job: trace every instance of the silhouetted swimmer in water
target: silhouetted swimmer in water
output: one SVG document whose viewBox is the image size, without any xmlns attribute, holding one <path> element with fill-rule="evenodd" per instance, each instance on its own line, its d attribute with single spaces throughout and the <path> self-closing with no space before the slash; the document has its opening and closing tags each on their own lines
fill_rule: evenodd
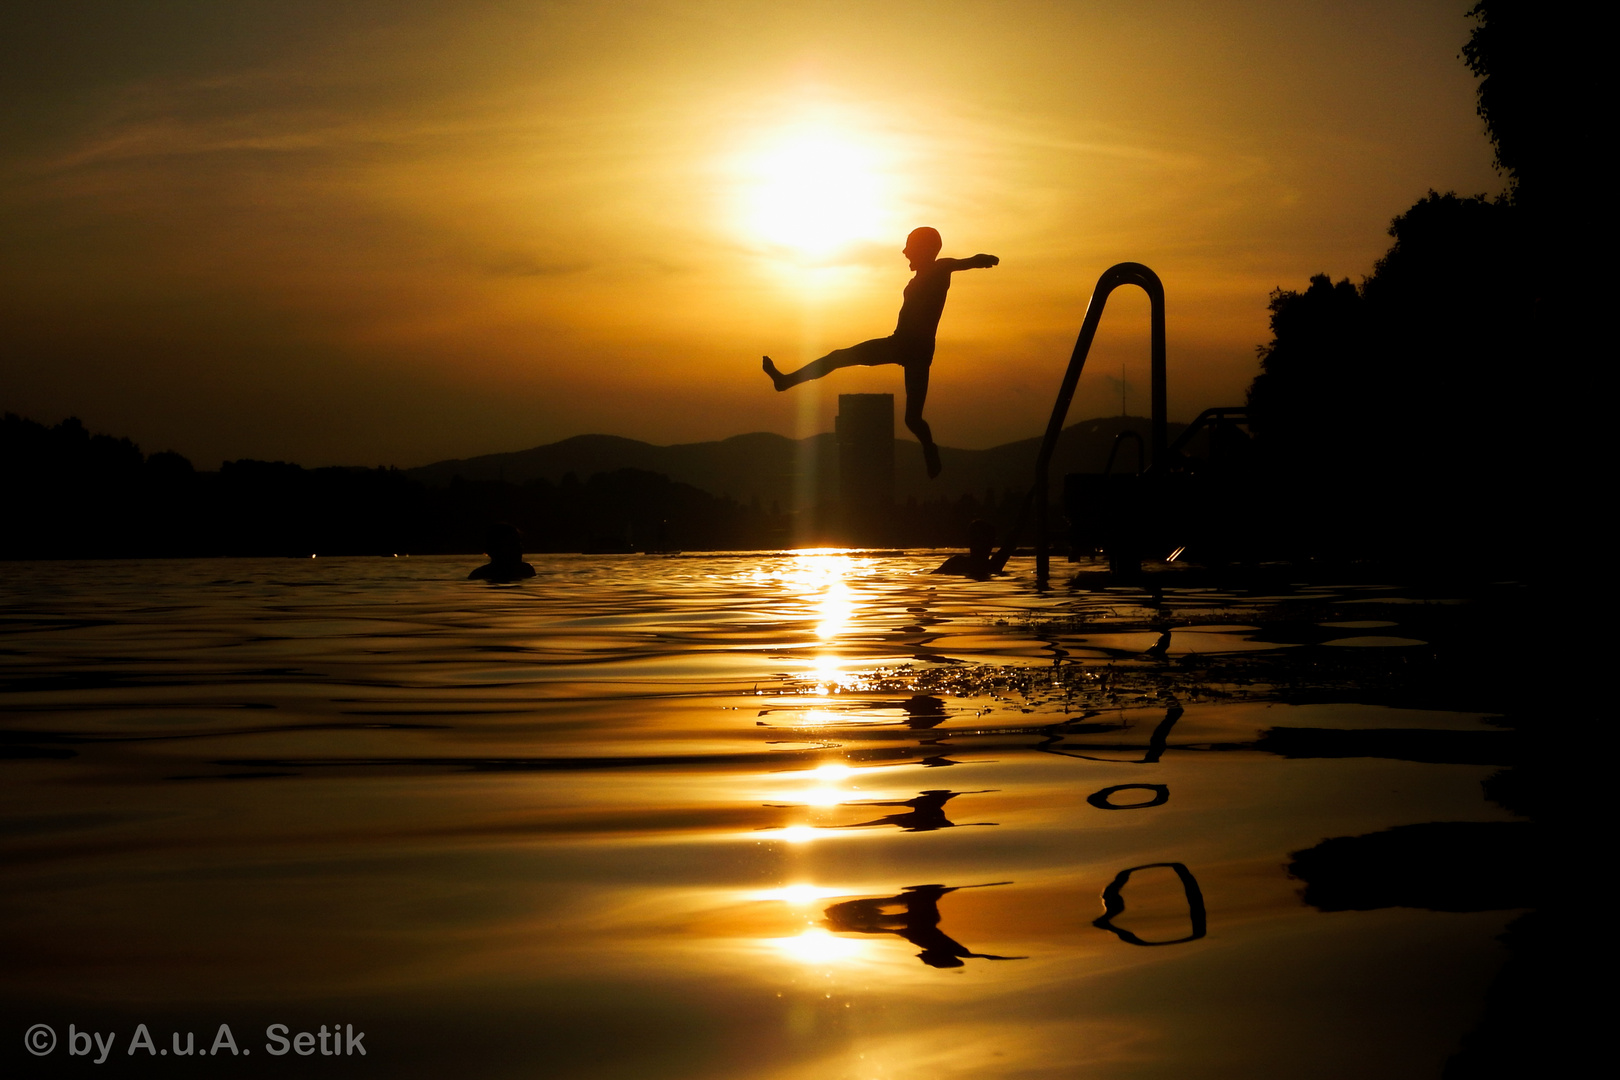
<svg viewBox="0 0 1620 1080">
<path fill-rule="evenodd" d="M 514 581 L 535 576 L 535 571 L 531 564 L 523 560 L 523 541 L 521 532 L 511 524 L 501 523 L 491 527 L 485 535 L 485 546 L 490 562 L 471 571 L 468 576 L 469 580 L 484 580 L 500 582 Z"/>
<path fill-rule="evenodd" d="M 972 522 L 969 531 L 969 553 L 952 556 L 934 570 L 934 574 L 965 576 L 977 580 L 988 580 L 995 572 L 992 562 L 995 537 L 994 527 L 987 521 L 980 519 Z"/>
<path fill-rule="evenodd" d="M 953 792 L 942 788 L 921 791 L 918 796 L 910 800 L 851 803 L 846 805 L 889 807 L 910 807 L 908 812 L 887 815 L 880 819 L 836 827 L 843 828 L 855 828 L 893 826 L 908 832 L 935 831 L 942 828 L 996 825 L 990 822 L 970 823 L 954 823 L 945 816 L 945 803 L 961 794 L 988 793 L 991 789 L 973 792 Z"/>
<path fill-rule="evenodd" d="M 938 258 L 942 243 L 939 233 L 931 227 L 913 229 L 903 250 L 915 275 L 905 288 L 895 331 L 888 337 L 869 340 L 828 354 L 789 373 L 779 371 L 769 356 L 763 357 L 763 368 L 779 392 L 845 367 L 896 364 L 903 368 L 906 403 L 904 422 L 921 443 L 929 478 L 937 476 L 941 469 L 940 455 L 923 415 L 937 330 L 953 272 L 998 265 L 998 257 L 981 253 L 966 259 Z"/>
<path fill-rule="evenodd" d="M 943 895 L 961 888 L 931 884 L 905 887 L 901 893 L 892 897 L 846 901 L 832 905 L 825 910 L 825 926 L 832 931 L 874 934 L 892 933 L 922 949 L 918 956 L 925 964 L 939 968 L 962 967 L 966 958 L 1009 960 L 1026 958 L 974 953 L 942 932 L 938 926 L 941 918 L 937 903 Z"/>
</svg>

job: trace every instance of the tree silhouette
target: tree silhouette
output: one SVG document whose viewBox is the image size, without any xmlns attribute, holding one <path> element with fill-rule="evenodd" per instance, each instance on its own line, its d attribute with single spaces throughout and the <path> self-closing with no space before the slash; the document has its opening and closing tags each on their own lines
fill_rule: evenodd
<svg viewBox="0 0 1620 1080">
<path fill-rule="evenodd" d="M 1510 195 L 1540 209 L 1561 192 L 1572 192 L 1596 160 L 1597 135 L 1589 112 L 1597 99 L 1592 58 L 1582 55 L 1594 37 L 1584 19 L 1571 6 L 1537 0 L 1481 0 L 1467 13 L 1478 21 L 1461 55 L 1478 79 L 1477 108 L 1496 153 L 1497 167 L 1510 179 Z"/>
<path fill-rule="evenodd" d="M 1272 340 L 1260 348 L 1261 369 L 1248 394 L 1257 447 L 1268 467 L 1278 528 L 1312 549 L 1336 548 L 1343 553 L 1410 550 L 1510 549 L 1544 541 L 1550 517 L 1560 512 L 1530 476 L 1548 438 L 1548 369 L 1579 373 L 1586 364 L 1595 327 L 1594 276 L 1568 272 L 1586 235 L 1580 221 L 1597 211 L 1581 182 L 1598 141 L 1588 127 L 1593 69 L 1576 55 L 1590 36 L 1563 6 L 1519 0 L 1481 0 L 1468 14 L 1478 21 L 1461 56 L 1479 80 L 1478 109 L 1509 187 L 1497 198 L 1431 192 L 1390 223 L 1393 244 L 1359 286 L 1318 274 L 1304 291 L 1277 289 L 1270 298 Z"/>
<path fill-rule="evenodd" d="M 1397 552 L 1433 542 L 1442 547 L 1483 530 L 1514 543 L 1511 498 L 1543 436 L 1538 417 L 1520 407 L 1546 345 L 1536 336 L 1536 305 L 1528 304 L 1530 261 L 1525 257 L 1521 214 L 1506 201 L 1431 192 L 1389 226 L 1394 243 L 1359 286 L 1317 274 L 1304 291 L 1276 290 L 1270 300 L 1272 340 L 1260 348 L 1261 371 L 1250 388 L 1249 402 L 1256 438 L 1276 487 L 1273 501 L 1287 506 L 1297 539 L 1351 553 Z"/>
</svg>

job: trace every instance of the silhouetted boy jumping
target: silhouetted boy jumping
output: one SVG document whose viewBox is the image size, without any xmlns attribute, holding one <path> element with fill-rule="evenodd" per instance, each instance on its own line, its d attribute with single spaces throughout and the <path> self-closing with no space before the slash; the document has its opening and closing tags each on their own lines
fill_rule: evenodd
<svg viewBox="0 0 1620 1080">
<path fill-rule="evenodd" d="M 848 348 L 838 349 L 788 374 L 778 370 L 769 356 L 763 357 L 763 368 L 778 392 L 848 366 L 900 365 L 904 370 L 906 401 L 904 423 L 921 441 L 929 478 L 937 477 L 942 464 L 928 424 L 922 418 L 938 324 L 942 315 L 952 272 L 997 266 L 999 258 L 981 253 L 966 259 L 938 258 L 942 243 L 939 232 L 927 226 L 912 230 L 903 251 L 916 274 L 905 288 L 895 331 L 888 337 L 865 341 Z"/>
</svg>

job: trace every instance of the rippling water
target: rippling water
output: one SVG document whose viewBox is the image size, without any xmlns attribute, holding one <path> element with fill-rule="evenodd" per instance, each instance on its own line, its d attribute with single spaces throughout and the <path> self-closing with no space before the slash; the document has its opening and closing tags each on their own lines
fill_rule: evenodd
<svg viewBox="0 0 1620 1080">
<path fill-rule="evenodd" d="M 1412 823 L 1510 821 L 1479 789 L 1493 767 L 1309 750 L 1327 732 L 1491 737 L 1481 715 L 1358 704 L 1284 704 L 1258 661 L 1291 650 L 1323 658 L 1425 647 L 1402 622 L 1399 590 L 1324 586 L 1266 598 L 1192 590 L 1039 593 L 1020 577 L 977 583 L 926 574 L 938 558 L 790 554 L 740 557 L 539 557 L 537 578 L 508 588 L 461 581 L 470 563 L 453 559 L 68 563 L 0 566 L 4 997 L 9 1029 L 49 1023 L 60 1045 L 25 1066 L 83 1072 L 92 1058 L 66 1056 L 69 1027 L 116 1035 L 107 1071 L 426 1076 L 780 1078 L 1433 1076 L 1478 1016 L 1510 911 L 1318 910 L 1289 875 L 1290 852 Z M 269 1024 L 362 1029 L 367 1055 L 273 1057 L 263 1032 Z M 124 1052 L 142 1022 L 160 1047 L 213 1043 L 222 1022 L 251 1054 L 226 1063 Z M 1333 615 L 1271 633 L 1278 605 Z M 1167 623 L 1175 626 L 1164 657 L 1147 653 Z"/>
</svg>

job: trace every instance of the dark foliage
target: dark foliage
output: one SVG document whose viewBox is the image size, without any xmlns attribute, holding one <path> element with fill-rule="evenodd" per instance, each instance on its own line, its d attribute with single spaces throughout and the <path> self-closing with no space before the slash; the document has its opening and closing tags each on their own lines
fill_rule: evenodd
<svg viewBox="0 0 1620 1080">
<path fill-rule="evenodd" d="M 1271 297 L 1273 341 L 1260 349 L 1262 371 L 1249 392 L 1252 423 L 1274 487 L 1270 503 L 1289 507 L 1283 528 L 1292 526 L 1296 545 L 1343 554 L 1479 550 L 1497 553 L 1522 543 L 1523 491 L 1543 433 L 1525 409 L 1547 349 L 1537 332 L 1538 310 L 1529 298 L 1522 212 L 1506 201 L 1431 192 L 1390 225 L 1394 244 L 1359 287 L 1318 274 L 1303 293 L 1279 289 Z"/>
<path fill-rule="evenodd" d="M 227 461 L 217 473 L 197 472 L 182 455 L 163 451 L 146 457 L 131 440 L 90 434 L 76 418 L 51 427 L 7 413 L 0 421 L 0 494 L 7 511 L 0 519 L 0 558 L 52 558 L 239 555 L 274 556 L 478 553 L 490 523 L 504 521 L 519 527 L 533 552 L 586 552 L 767 549 L 809 543 L 951 546 L 965 543 L 971 521 L 985 517 L 1005 527 L 1021 502 L 1014 492 L 901 504 L 878 528 L 852 529 L 831 504 L 800 515 L 712 494 L 651 471 L 629 468 L 599 472 L 582 481 L 570 473 L 557 484 L 537 477 L 520 484 L 456 478 L 446 486 L 428 486 L 393 468 L 305 468 L 284 462 Z"/>
<path fill-rule="evenodd" d="M 120 556 L 476 553 L 491 521 L 510 521 L 524 531 L 534 551 L 635 550 L 686 546 L 699 549 L 769 546 L 786 538 L 787 522 L 780 515 L 713 496 L 656 474 L 628 469 L 592 476 L 587 482 L 461 483 L 434 490 L 391 468 L 303 468 L 295 464 L 249 460 L 226 462 L 217 473 L 198 473 L 183 456 L 166 451 L 146 457 L 130 440 L 90 434 L 76 418 L 50 427 L 7 413 L 0 422 L 0 495 L 8 509 L 0 526 L 0 558 L 49 558 Z"/>
<path fill-rule="evenodd" d="M 1498 168 L 1510 179 L 1512 197 L 1539 210 L 1558 213 L 1557 201 L 1573 192 L 1591 173 L 1601 144 L 1594 121 L 1598 102 L 1592 48 L 1595 37 L 1588 23 L 1568 6 L 1539 0 L 1482 0 L 1468 13 L 1479 21 L 1461 55 L 1478 79 L 1477 108 L 1495 150 Z"/>
<path fill-rule="evenodd" d="M 1392 223 L 1394 244 L 1359 287 L 1318 276 L 1303 293 L 1279 289 L 1271 298 L 1273 340 L 1261 349 L 1262 371 L 1249 392 L 1256 438 L 1274 485 L 1265 502 L 1282 509 L 1275 524 L 1297 550 L 1376 554 L 1397 551 L 1495 556 L 1546 548 L 1558 535 L 1571 542 L 1582 518 L 1583 493 L 1560 494 L 1563 432 L 1547 431 L 1554 383 L 1579 387 L 1597 352 L 1597 276 L 1586 271 L 1585 248 L 1604 210 L 1588 194 L 1597 146 L 1594 34 L 1567 6 L 1516 0 L 1482 0 L 1468 13 L 1479 21 L 1461 55 L 1478 78 L 1478 107 L 1509 187 L 1497 200 L 1430 193 Z M 1578 445 L 1596 426 L 1577 419 L 1572 434 Z M 1591 394 L 1577 394 L 1573 413 L 1596 409 Z M 1577 466 L 1594 455 L 1576 449 Z"/>
<path fill-rule="evenodd" d="M 1598 381 L 1594 364 L 1611 351 L 1605 313 L 1612 307 L 1601 268 L 1602 240 L 1611 230 L 1612 208 L 1595 195 L 1594 182 L 1605 162 L 1613 94 L 1601 92 L 1600 81 L 1609 67 L 1603 9 L 1534 0 L 1479 0 L 1468 14 L 1478 21 L 1461 56 L 1477 77 L 1477 109 L 1495 151 L 1497 169 L 1509 180 L 1506 197 L 1520 214 L 1525 256 L 1533 264 L 1525 275 L 1523 303 L 1535 309 L 1537 330 L 1552 379 L 1580 390 L 1558 402 L 1563 412 L 1572 416 L 1570 458 L 1576 469 L 1607 456 L 1598 432 L 1606 428 L 1601 395 L 1585 391 Z M 1554 528 L 1576 543 L 1597 538 L 1598 521 L 1585 507 L 1591 502 L 1583 490 L 1567 500 L 1553 495 L 1549 492 L 1533 512 L 1542 519 L 1561 519 Z M 1545 408 L 1551 392 L 1532 393 L 1519 409 Z"/>
</svg>

